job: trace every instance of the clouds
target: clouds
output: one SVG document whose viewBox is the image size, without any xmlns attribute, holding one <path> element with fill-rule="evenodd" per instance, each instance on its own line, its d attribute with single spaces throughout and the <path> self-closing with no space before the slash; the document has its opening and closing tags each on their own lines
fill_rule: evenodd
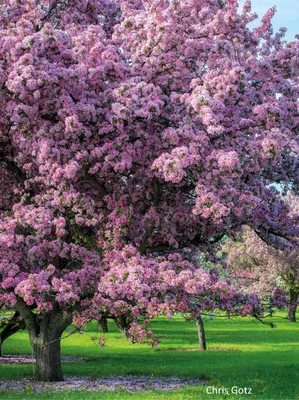
<svg viewBox="0 0 299 400">
<path fill-rule="evenodd" d="M 281 27 L 285 27 L 288 28 L 287 37 L 289 39 L 293 39 L 295 34 L 299 33 L 298 23 L 299 11 L 299 4 L 298 0 L 252 0 L 252 11 L 257 12 L 260 19 L 270 7 L 276 5 L 277 9 L 277 12 L 273 20 L 274 29 L 277 30 Z M 239 3 L 241 7 L 244 4 L 245 0 L 240 0 Z"/>
</svg>

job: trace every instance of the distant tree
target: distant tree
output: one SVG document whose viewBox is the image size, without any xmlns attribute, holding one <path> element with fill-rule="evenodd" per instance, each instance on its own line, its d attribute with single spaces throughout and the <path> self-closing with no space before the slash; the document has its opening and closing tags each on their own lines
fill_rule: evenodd
<svg viewBox="0 0 299 400">
<path fill-rule="evenodd" d="M 299 301 L 299 239 L 297 239 L 297 246 L 290 249 L 286 248 L 285 250 L 277 249 L 267 244 L 251 229 L 245 229 L 242 242 L 230 243 L 231 247 L 226 243 L 224 244 L 229 254 L 228 263 L 233 269 L 232 274 L 238 275 L 243 280 L 243 284 L 250 290 L 260 294 L 260 295 L 273 293 L 280 296 L 280 291 L 275 289 L 278 287 L 288 292 L 288 317 L 290 322 L 296 322 L 296 311 Z M 291 209 L 291 213 L 298 218 L 299 214 L 299 197 L 289 194 L 288 199 Z"/>
<path fill-rule="evenodd" d="M 200 314 L 218 311 L 229 311 L 232 315 L 245 316 L 250 315 L 262 319 L 264 312 L 258 296 L 240 291 L 237 287 L 228 280 L 222 278 L 216 269 L 204 270 L 197 267 L 178 254 L 173 254 L 166 257 L 158 257 L 154 260 L 148 260 L 133 247 L 126 246 L 122 252 L 109 253 L 109 271 L 102 277 L 98 293 L 95 299 L 95 307 L 104 315 L 115 320 L 118 328 L 124 336 L 133 341 L 146 341 L 155 346 L 158 342 L 150 328 L 150 319 L 160 315 L 166 315 L 169 319 L 177 312 L 183 313 L 186 317 L 195 319 L 198 330 L 200 348 L 206 351 L 206 344 L 203 321 Z M 147 321 L 144 326 L 138 325 L 139 320 Z M 84 313 L 87 318 L 89 310 Z"/>
</svg>

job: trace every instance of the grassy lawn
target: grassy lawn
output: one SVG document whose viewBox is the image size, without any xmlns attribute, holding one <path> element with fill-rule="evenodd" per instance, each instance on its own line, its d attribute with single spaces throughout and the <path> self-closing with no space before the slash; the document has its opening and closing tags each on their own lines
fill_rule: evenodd
<svg viewBox="0 0 299 400">
<path fill-rule="evenodd" d="M 299 323 L 291 324 L 284 320 L 277 319 L 277 329 L 273 329 L 258 322 L 247 319 L 220 319 L 205 322 L 208 348 L 207 352 L 189 351 L 197 347 L 197 336 L 194 322 L 187 322 L 180 318 L 169 320 L 160 318 L 152 323 L 153 329 L 163 339 L 157 351 L 146 345 L 132 344 L 122 338 L 115 328 L 113 323 L 108 324 L 111 332 L 105 334 L 107 345 L 101 349 L 91 341 L 89 335 L 99 335 L 96 323 L 90 324 L 85 335 L 76 334 L 62 341 L 62 355 L 85 357 L 85 361 L 73 363 L 63 363 L 64 375 L 88 376 L 94 378 L 99 378 L 104 376 L 139 375 L 192 377 L 204 377 L 209 379 L 207 385 L 191 386 L 172 392 L 153 391 L 142 393 L 95 393 L 78 391 L 58 393 L 35 394 L 28 388 L 27 392 L 16 393 L 0 391 L 0 399 L 87 399 L 103 400 L 168 399 L 174 400 L 203 399 L 242 399 L 246 398 L 290 400 L 299 399 Z M 31 354 L 27 332 L 21 332 L 8 339 L 4 345 L 4 354 Z M 32 376 L 32 365 L 0 365 L 0 380 Z M 236 395 L 206 394 L 207 386 L 230 389 L 234 386 L 252 388 L 252 395 Z"/>
</svg>

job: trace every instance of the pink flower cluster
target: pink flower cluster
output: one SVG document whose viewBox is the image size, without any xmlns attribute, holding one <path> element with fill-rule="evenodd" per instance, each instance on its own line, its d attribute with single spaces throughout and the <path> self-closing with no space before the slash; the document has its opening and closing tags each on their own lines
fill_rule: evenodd
<svg viewBox="0 0 299 400">
<path fill-rule="evenodd" d="M 181 182 L 186 175 L 185 169 L 189 166 L 190 162 L 189 150 L 185 147 L 177 147 L 169 154 L 164 153 L 157 159 L 155 161 L 152 166 L 152 169 L 161 172 L 161 176 L 166 180 L 164 181 L 169 181 L 175 183 Z"/>
</svg>

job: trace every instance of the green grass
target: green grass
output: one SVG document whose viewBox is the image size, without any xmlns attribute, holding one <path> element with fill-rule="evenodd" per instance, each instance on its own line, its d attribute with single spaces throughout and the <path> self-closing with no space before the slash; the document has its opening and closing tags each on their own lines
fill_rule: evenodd
<svg viewBox="0 0 299 400">
<path fill-rule="evenodd" d="M 105 393 L 75 392 L 51 393 L 36 395 L 30 391 L 20 393 L 0 392 L 0 399 L 59 399 L 134 400 L 169 399 L 174 400 L 205 399 L 268 399 L 291 400 L 299 399 L 299 323 L 293 324 L 283 320 L 277 320 L 277 330 L 248 319 L 219 319 L 205 322 L 208 350 L 205 352 L 187 350 L 196 348 L 198 343 L 195 324 L 191 321 L 187 322 L 180 318 L 168 320 L 162 318 L 152 322 L 153 330 L 163 339 L 157 351 L 146 345 L 132 344 L 122 338 L 112 323 L 108 324 L 111 332 L 105 334 L 107 345 L 103 348 L 96 347 L 88 335 L 99 335 L 95 322 L 88 326 L 86 335 L 77 334 L 62 341 L 62 353 L 65 355 L 85 357 L 86 361 L 62 364 L 64 375 L 88 376 L 96 379 L 105 376 L 132 375 L 175 376 L 186 377 L 204 377 L 209 379 L 208 385 L 191 386 L 169 393 L 154 391 L 143 393 Z M 19 332 L 4 343 L 4 354 L 31 354 L 27 332 Z M 0 379 L 18 379 L 32 375 L 32 365 L 0 365 Z M 252 388 L 252 395 L 207 395 L 206 390 L 207 386 L 230 388 L 234 386 Z"/>
</svg>

